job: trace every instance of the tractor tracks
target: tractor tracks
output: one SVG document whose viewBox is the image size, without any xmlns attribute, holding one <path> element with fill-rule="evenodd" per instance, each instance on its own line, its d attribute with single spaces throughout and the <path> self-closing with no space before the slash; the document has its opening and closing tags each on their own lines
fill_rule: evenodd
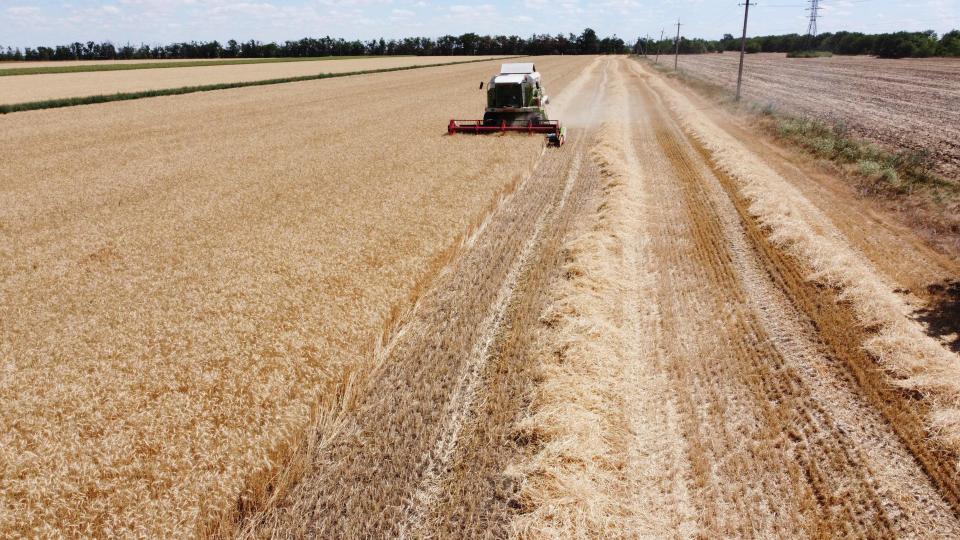
<svg viewBox="0 0 960 540">
<path fill-rule="evenodd" d="M 803 279 L 797 264 L 773 245 L 748 211 L 735 185 L 711 160 L 708 152 L 665 113 L 669 110 L 634 65 L 632 71 L 640 96 L 654 105 L 657 138 L 678 180 L 668 185 L 687 207 L 677 226 L 692 226 L 692 261 L 701 261 L 699 275 L 711 285 L 702 295 L 700 308 L 723 322 L 703 320 L 700 333 L 727 334 L 714 351 L 730 347 L 731 352 L 691 362 L 688 354 L 676 370 L 677 392 L 689 395 L 687 437 L 692 446 L 691 462 L 698 463 L 699 504 L 705 511 L 699 527 L 710 535 L 796 535 L 800 530 L 804 536 L 866 535 L 892 537 L 957 534 L 959 524 L 950 506 L 950 493 L 924 473 L 928 461 L 909 439 L 901 439 L 899 417 L 892 423 L 885 418 L 886 411 L 872 395 L 875 385 L 865 384 L 852 357 L 863 354 L 848 337 L 859 333 L 853 319 L 824 319 L 805 307 L 815 286 Z M 680 297 L 696 295 L 697 285 L 673 280 L 669 289 L 682 289 Z M 678 317 L 698 319 L 696 307 L 677 305 Z M 744 478 L 764 488 L 754 493 L 743 489 Z M 723 390 L 698 396 L 710 385 Z M 753 440 L 745 446 L 738 434 L 748 434 Z M 661 252 L 680 253 L 676 245 Z M 723 470 L 740 459 L 742 466 Z M 665 301 L 676 293 L 664 291 Z M 834 336 L 847 336 L 845 345 Z"/>
<path fill-rule="evenodd" d="M 542 282 L 535 276 L 548 258 L 551 266 L 557 254 L 549 252 L 560 229 L 591 188 L 589 162 L 582 157 L 590 144 L 592 129 L 573 126 L 563 149 L 546 151 L 534 171 L 517 186 L 467 240 L 460 254 L 441 272 L 389 343 L 382 363 L 350 411 L 346 411 L 336 436 L 328 439 L 314 451 L 308 473 L 251 536 L 310 537 L 431 537 L 451 527 L 460 534 L 505 529 L 513 490 L 501 464 L 514 444 L 509 434 L 526 378 L 499 376 L 505 369 L 512 375 L 528 362 L 510 340 L 514 329 L 523 328 L 533 284 Z M 572 84 L 571 101 L 583 109 L 601 104 L 603 70 L 595 64 Z M 449 494 L 480 500 L 483 506 L 458 504 Z M 470 478 L 462 478 L 464 456 L 468 456 Z M 453 503 L 460 513 L 442 510 Z M 510 420 L 490 421 L 490 416 L 504 416 Z"/>
<path fill-rule="evenodd" d="M 579 143 L 576 149 L 559 200 L 540 215 L 533 228 L 533 232 L 523 245 L 523 249 L 500 288 L 493 305 L 493 310 L 480 327 L 487 329 L 477 342 L 465 370 L 447 404 L 447 425 L 433 450 L 422 481 L 416 492 L 404 505 L 403 513 L 405 517 L 400 525 L 398 537 L 405 538 L 422 532 L 425 519 L 440 493 L 442 477 L 447 471 L 459 441 L 459 436 L 468 417 L 482 398 L 483 375 L 496 341 L 501 334 L 509 316 L 508 311 L 522 274 L 528 272 L 530 263 L 542 240 L 544 229 L 552 224 L 557 214 L 563 212 L 570 194 L 580 173 L 583 150 Z"/>
<path fill-rule="evenodd" d="M 522 539 L 546 536 L 624 538 L 649 537 L 764 538 L 825 537 L 956 537 L 960 524 L 952 509 L 950 485 L 929 472 L 931 459 L 900 431 L 916 424 L 917 418 L 891 415 L 864 368 L 855 321 L 828 314 L 842 310 L 833 299 L 810 301 L 813 288 L 795 262 L 772 243 L 746 208 L 742 195 L 699 143 L 684 131 L 661 96 L 630 60 L 612 62 L 612 113 L 598 136 L 597 156 L 606 177 L 596 215 L 587 215 L 586 233 L 573 239 L 564 247 L 575 255 L 566 265 L 568 277 L 556 281 L 554 307 L 546 318 L 546 373 L 526 429 L 537 442 L 538 452 L 517 464 L 526 485 L 513 529 Z"/>
<path fill-rule="evenodd" d="M 810 283 L 800 262 L 770 240 L 735 182 L 670 110 L 666 86 L 651 84 L 651 75 L 627 58 L 599 59 L 572 85 L 566 106 L 573 121 L 567 147 L 544 153 L 534 171 L 492 211 L 423 295 L 384 350 L 383 362 L 338 425 L 338 433 L 315 448 L 309 473 L 265 524 L 262 536 L 367 538 L 720 537 L 960 537 L 949 468 L 917 438 L 923 421 L 887 386 L 861 347 L 864 332 L 833 291 Z"/>
</svg>

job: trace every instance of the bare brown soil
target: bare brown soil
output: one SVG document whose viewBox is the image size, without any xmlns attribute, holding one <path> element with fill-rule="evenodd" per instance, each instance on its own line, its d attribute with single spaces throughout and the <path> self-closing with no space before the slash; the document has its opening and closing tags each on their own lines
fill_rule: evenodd
<svg viewBox="0 0 960 540">
<path fill-rule="evenodd" d="M 960 86 L 960 59 L 946 58 L 889 60 L 863 56 L 834 56 L 829 58 L 791 59 L 779 53 L 747 54 L 744 70 L 743 96 L 762 105 L 768 104 L 792 114 L 811 116 L 831 123 L 842 122 L 856 134 L 896 149 L 930 150 L 939 164 L 939 172 L 955 181 L 960 180 Z M 680 70 L 732 90 L 736 84 L 738 53 L 684 55 L 680 60 Z"/>
</svg>

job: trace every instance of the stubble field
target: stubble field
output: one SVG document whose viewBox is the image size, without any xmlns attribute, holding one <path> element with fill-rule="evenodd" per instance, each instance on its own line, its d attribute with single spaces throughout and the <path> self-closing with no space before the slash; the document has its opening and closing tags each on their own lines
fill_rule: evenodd
<svg viewBox="0 0 960 540">
<path fill-rule="evenodd" d="M 897 150 L 928 150 L 935 156 L 939 172 L 956 181 L 960 179 L 960 85 L 960 59 L 944 58 L 890 60 L 863 56 L 835 56 L 830 58 L 790 59 L 778 52 L 746 55 L 743 83 L 743 97 L 763 105 L 769 104 L 793 114 L 806 115 L 829 122 L 841 122 L 857 134 Z M 700 78 L 735 91 L 739 55 L 734 53 L 681 56 L 680 69 Z"/>
<path fill-rule="evenodd" d="M 476 86 L 498 67 L 492 62 L 5 115 L 0 119 L 9 158 L 0 178 L 0 536 L 322 538 L 955 537 L 960 535 L 960 373 L 956 324 L 925 325 L 918 312 L 947 319 L 952 310 L 928 292 L 960 277 L 960 262 L 935 250 L 890 216 L 882 215 L 801 155 L 763 140 L 721 109 L 639 62 L 625 57 L 547 57 L 535 59 L 551 97 L 550 114 L 568 127 L 566 146 L 547 150 L 540 136 L 445 136 L 447 119 L 479 115 L 484 101 Z"/>
</svg>

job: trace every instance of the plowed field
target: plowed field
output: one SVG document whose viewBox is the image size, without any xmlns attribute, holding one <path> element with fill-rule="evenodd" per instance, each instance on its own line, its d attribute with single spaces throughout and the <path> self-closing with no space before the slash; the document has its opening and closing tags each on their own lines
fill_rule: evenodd
<svg viewBox="0 0 960 540">
<path fill-rule="evenodd" d="M 715 107 L 631 58 L 536 58 L 551 96 L 550 115 L 566 122 L 568 141 L 562 149 L 545 149 L 539 136 L 445 136 L 446 119 L 473 115 L 483 103 L 475 86 L 493 67 L 485 63 L 8 115 L 0 119 L 13 160 L 0 171 L 0 467 L 0 533 L 12 535 L 313 537 L 320 538 L 957 537 L 960 533 L 960 368 L 954 324 L 926 325 L 919 315 L 949 318 L 930 290 L 951 291 L 960 267 L 784 149 L 772 146 Z"/>
<path fill-rule="evenodd" d="M 746 55 L 743 83 L 743 96 L 762 105 L 770 104 L 789 113 L 811 116 L 829 122 L 841 122 L 857 134 L 896 149 L 930 150 L 940 163 L 940 173 L 960 182 L 960 58 L 906 59 L 892 60 L 861 56 L 835 56 L 830 58 L 792 59 L 776 52 Z M 736 88 L 738 53 L 683 56 L 680 60 L 681 69 L 693 75 L 732 90 Z"/>
</svg>

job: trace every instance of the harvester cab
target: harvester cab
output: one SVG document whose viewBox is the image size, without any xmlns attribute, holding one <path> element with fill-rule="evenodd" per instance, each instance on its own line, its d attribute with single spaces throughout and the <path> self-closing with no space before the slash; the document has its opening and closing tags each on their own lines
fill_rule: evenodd
<svg viewBox="0 0 960 540">
<path fill-rule="evenodd" d="M 558 121 L 552 121 L 548 119 L 545 107 L 549 102 L 549 98 L 545 93 L 541 83 L 541 76 L 533 63 L 508 63 L 502 65 L 499 73 L 491 78 L 486 88 L 487 104 L 483 120 L 451 120 L 448 126 L 448 133 L 452 135 L 456 133 L 479 134 L 503 132 L 540 133 L 547 135 L 548 144 L 560 147 L 565 139 L 565 130 Z"/>
</svg>

